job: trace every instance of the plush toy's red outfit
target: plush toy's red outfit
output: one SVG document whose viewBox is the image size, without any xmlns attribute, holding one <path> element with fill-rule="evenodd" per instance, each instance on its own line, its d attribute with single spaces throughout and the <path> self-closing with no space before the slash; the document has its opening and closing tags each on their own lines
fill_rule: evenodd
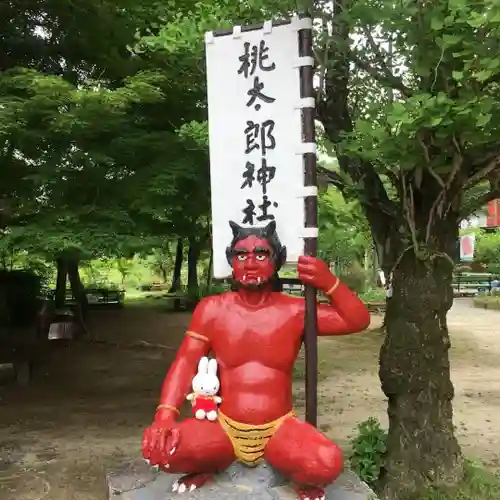
<svg viewBox="0 0 500 500">
<path fill-rule="evenodd" d="M 206 413 L 213 411 L 217 411 L 218 406 L 215 399 L 215 396 L 207 396 L 195 394 L 191 402 L 192 406 L 192 411 L 194 415 L 198 410 L 202 410 Z"/>
<path fill-rule="evenodd" d="M 179 492 L 200 486 L 214 474 L 225 469 L 237 458 L 251 466 L 252 454 L 237 443 L 241 432 L 250 432 L 265 443 L 255 458 L 263 458 L 277 470 L 296 484 L 300 499 L 320 500 L 325 495 L 322 488 L 335 480 L 343 470 L 342 451 L 316 428 L 297 419 L 292 412 L 292 376 L 293 366 L 301 346 L 304 324 L 304 299 L 274 292 L 266 284 L 275 273 L 271 247 L 265 239 L 250 235 L 234 245 L 232 263 L 234 278 L 241 286 L 237 291 L 203 299 L 194 312 L 188 332 L 169 371 L 164 384 L 160 404 L 153 425 L 144 432 L 143 455 L 150 463 L 170 472 L 189 474 L 180 480 Z M 363 302 L 332 275 L 324 261 L 311 257 L 301 257 L 298 266 L 299 278 L 304 282 L 313 285 L 327 294 L 330 304 L 317 306 L 318 335 L 345 335 L 363 330 L 369 325 L 369 314 Z M 189 419 L 176 423 L 177 408 L 181 405 L 187 394 L 200 357 L 207 355 L 211 350 L 218 361 L 222 400 L 217 421 Z"/>
</svg>

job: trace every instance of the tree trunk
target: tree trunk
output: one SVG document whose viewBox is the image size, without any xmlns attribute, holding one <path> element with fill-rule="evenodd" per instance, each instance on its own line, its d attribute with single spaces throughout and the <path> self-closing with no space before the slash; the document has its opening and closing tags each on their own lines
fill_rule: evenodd
<svg viewBox="0 0 500 500">
<path fill-rule="evenodd" d="M 181 237 L 177 240 L 175 261 L 174 265 L 172 283 L 169 293 L 173 293 L 177 291 L 181 288 L 181 274 L 183 259 L 183 241 Z"/>
<path fill-rule="evenodd" d="M 372 280 L 374 284 L 374 286 L 378 286 L 380 279 L 379 273 L 380 265 L 376 247 L 375 243 L 373 243 L 371 247 L 371 266 Z"/>
<path fill-rule="evenodd" d="M 208 292 L 211 289 L 213 276 L 213 249 L 211 249 L 210 252 L 209 262 L 208 264 L 206 280 L 206 288 Z"/>
<path fill-rule="evenodd" d="M 167 265 L 163 263 L 159 263 L 158 266 L 158 270 L 159 270 L 162 277 L 162 283 L 165 284 L 168 280 L 168 270 Z"/>
<path fill-rule="evenodd" d="M 407 248 L 393 272 L 393 296 L 387 302 L 385 339 L 380 352 L 380 377 L 383 391 L 388 399 L 389 432 L 386 462 L 381 478 L 380 489 L 383 498 L 391 500 L 405 500 L 429 485 L 455 484 L 461 479 L 463 472 L 463 462 L 460 448 L 454 435 L 452 402 L 454 391 L 450 376 L 449 352 L 450 343 L 445 316 L 453 303 L 452 278 L 453 265 L 447 259 L 440 255 L 418 256 L 402 242 L 394 240 L 390 242 L 394 247 Z M 451 216 L 449 221 L 435 228 L 434 245 L 438 252 L 454 258 L 458 231 L 456 223 Z"/>
<path fill-rule="evenodd" d="M 119 272 L 121 276 L 121 286 L 123 289 L 125 282 L 125 281 L 129 273 L 129 267 L 127 266 L 127 262 L 123 263 L 122 259 L 118 259 L 117 262 L 117 267 Z"/>
<path fill-rule="evenodd" d="M 196 301 L 199 297 L 199 291 L 198 274 L 197 270 L 198 260 L 200 253 L 200 245 L 198 241 L 194 238 L 190 238 L 187 258 L 188 270 L 188 285 L 187 283 L 189 297 Z"/>
<path fill-rule="evenodd" d="M 78 308 L 81 313 L 82 321 L 86 318 L 88 310 L 88 303 L 84 287 L 81 281 L 79 273 L 79 262 L 76 260 L 69 260 L 67 266 L 68 264 L 68 275 L 71 287 L 72 292 L 77 304 Z"/>
<path fill-rule="evenodd" d="M 55 308 L 56 310 L 64 307 L 65 304 L 66 292 L 67 275 L 68 271 L 66 259 L 61 258 L 56 259 L 57 271 L 56 285 L 55 298 Z"/>
</svg>

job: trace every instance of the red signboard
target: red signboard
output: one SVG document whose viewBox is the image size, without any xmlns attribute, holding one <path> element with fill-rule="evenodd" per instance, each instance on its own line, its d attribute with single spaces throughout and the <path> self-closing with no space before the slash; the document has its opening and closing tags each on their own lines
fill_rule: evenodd
<svg viewBox="0 0 500 500">
<path fill-rule="evenodd" d="M 488 211 L 486 223 L 487 227 L 500 227 L 500 199 L 496 199 L 488 203 L 488 208 L 487 206 Z"/>
</svg>

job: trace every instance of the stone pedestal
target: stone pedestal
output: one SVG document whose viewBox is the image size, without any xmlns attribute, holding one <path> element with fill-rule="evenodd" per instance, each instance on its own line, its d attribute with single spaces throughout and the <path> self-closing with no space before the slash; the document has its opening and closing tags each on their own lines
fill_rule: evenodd
<svg viewBox="0 0 500 500">
<path fill-rule="evenodd" d="M 109 500 L 167 500 L 176 498 L 188 500 L 297 500 L 297 495 L 281 476 L 276 473 L 269 465 L 264 464 L 254 469 L 248 468 L 239 464 L 233 464 L 227 471 L 214 477 L 213 481 L 192 492 L 186 492 L 181 495 L 172 491 L 172 485 L 181 476 L 159 472 L 155 472 L 141 460 L 125 465 L 122 469 L 109 472 L 107 478 Z M 327 489 L 327 499 L 334 500 L 377 500 L 375 494 L 352 472 L 346 471 L 336 482 Z"/>
</svg>

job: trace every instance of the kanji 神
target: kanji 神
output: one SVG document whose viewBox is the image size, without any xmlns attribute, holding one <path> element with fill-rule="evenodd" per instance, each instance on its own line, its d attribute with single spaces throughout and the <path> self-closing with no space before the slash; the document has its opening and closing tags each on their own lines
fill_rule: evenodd
<svg viewBox="0 0 500 500">
<path fill-rule="evenodd" d="M 241 186 L 240 189 L 244 189 L 246 187 L 252 187 L 255 180 L 255 167 L 253 163 L 249 162 L 247 162 L 245 168 L 245 170 L 242 175 L 244 181 Z"/>
<path fill-rule="evenodd" d="M 266 158 L 261 158 L 261 167 L 256 171 L 254 163 L 248 162 L 246 163 L 244 171 L 242 175 L 243 181 L 239 189 L 243 189 L 247 187 L 252 188 L 255 180 L 261 185 L 263 194 L 267 194 L 267 185 L 274 179 L 276 171 L 276 167 L 272 166 L 268 166 Z"/>
<path fill-rule="evenodd" d="M 264 157 L 262 160 L 261 167 L 257 171 L 257 182 L 262 186 L 262 190 L 263 194 L 267 194 L 267 185 L 274 179 L 276 171 L 276 167 L 267 165 L 267 161 Z"/>
<path fill-rule="evenodd" d="M 276 67 L 274 62 L 268 65 L 263 64 L 269 59 L 269 49 L 263 39 L 259 44 L 259 46 L 255 45 L 251 46 L 249 42 L 244 42 L 244 53 L 239 58 L 241 65 L 238 71 L 238 74 L 243 74 L 245 78 L 253 75 L 258 67 L 262 71 L 268 72 L 269 71 L 273 71 Z"/>
</svg>

